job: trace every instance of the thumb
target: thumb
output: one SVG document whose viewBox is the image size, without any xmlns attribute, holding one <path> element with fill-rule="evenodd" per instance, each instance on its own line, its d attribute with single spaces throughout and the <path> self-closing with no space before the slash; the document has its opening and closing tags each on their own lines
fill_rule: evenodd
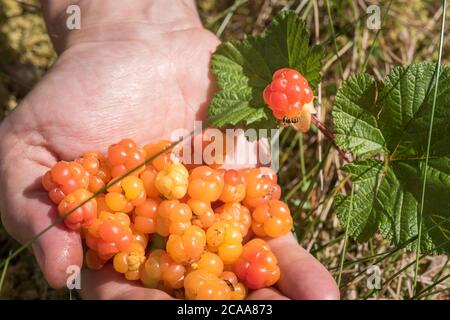
<svg viewBox="0 0 450 320">
<path fill-rule="evenodd" d="M 0 178 L 0 207 L 2 222 L 9 234 L 23 244 L 32 239 L 53 223 L 59 216 L 55 206 L 48 198 L 47 194 L 40 185 L 40 177 L 48 168 L 33 161 L 24 159 L 13 161 L 14 165 L 6 165 Z M 48 230 L 32 242 L 31 247 L 36 259 L 50 286 L 60 288 L 65 286 L 68 275 L 66 271 L 69 266 L 76 265 L 81 267 L 83 259 L 82 245 L 79 233 L 66 229 L 63 223 L 59 223 Z"/>
</svg>

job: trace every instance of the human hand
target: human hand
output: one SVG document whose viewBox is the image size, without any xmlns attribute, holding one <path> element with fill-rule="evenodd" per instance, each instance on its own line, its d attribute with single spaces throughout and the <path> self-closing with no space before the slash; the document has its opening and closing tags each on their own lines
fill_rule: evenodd
<svg viewBox="0 0 450 320">
<path fill-rule="evenodd" d="M 58 160 L 70 160 L 90 149 L 105 151 L 108 145 L 125 137 L 131 137 L 139 143 L 168 138 L 172 130 L 179 128 L 192 128 L 194 120 L 204 118 L 206 104 L 215 88 L 209 74 L 209 62 L 211 54 L 220 41 L 202 27 L 192 2 L 174 1 L 169 16 L 165 2 L 158 0 L 120 2 L 116 1 L 79 1 L 83 22 L 81 30 L 69 33 L 56 31 L 64 12 L 66 1 L 59 1 L 52 7 L 49 1 L 43 1 L 50 33 L 60 54 L 58 61 L 15 110 L 0 126 L 0 159 L 0 201 L 3 224 L 13 237 L 22 242 L 27 241 L 54 221 L 58 214 L 40 183 L 41 176 Z M 282 275 L 278 286 L 279 292 L 272 289 L 264 289 L 253 292 L 249 297 L 255 299 L 288 298 L 338 298 L 339 294 L 332 278 L 322 266 L 299 246 L 291 235 L 269 241 L 280 262 Z M 32 244 L 32 250 L 50 285 L 54 287 L 63 287 L 66 283 L 68 265 L 82 265 L 83 257 L 82 243 L 79 234 L 68 230 L 61 224 L 52 228 Z M 129 298 L 161 299 L 170 297 L 162 291 L 147 289 L 125 282 L 119 274 L 107 268 L 100 271 L 85 271 L 82 277 L 82 297 L 98 299 Z"/>
</svg>

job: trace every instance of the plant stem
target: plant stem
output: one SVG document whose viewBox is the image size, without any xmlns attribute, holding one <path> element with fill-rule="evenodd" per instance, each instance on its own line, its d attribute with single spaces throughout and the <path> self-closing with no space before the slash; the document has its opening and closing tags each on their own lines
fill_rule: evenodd
<svg viewBox="0 0 450 320">
<path fill-rule="evenodd" d="M 332 144 L 333 146 L 338 152 L 341 158 L 345 160 L 345 161 L 349 163 L 351 161 L 347 153 L 343 150 L 336 144 L 334 134 L 331 132 L 329 130 L 315 115 L 311 115 L 311 118 L 312 122 Z"/>
</svg>

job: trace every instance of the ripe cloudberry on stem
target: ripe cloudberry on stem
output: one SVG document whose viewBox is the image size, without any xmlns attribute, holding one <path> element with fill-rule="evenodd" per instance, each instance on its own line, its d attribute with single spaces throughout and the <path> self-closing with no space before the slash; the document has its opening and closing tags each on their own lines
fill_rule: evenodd
<svg viewBox="0 0 450 320">
<path fill-rule="evenodd" d="M 122 139 L 119 143 L 111 145 L 108 150 L 108 162 L 111 167 L 111 175 L 113 178 L 121 176 L 125 174 L 132 169 L 137 167 L 142 164 L 145 160 L 145 153 L 144 149 L 138 146 L 133 140 L 129 139 Z M 138 176 L 145 169 L 144 165 L 130 174 Z"/>
<path fill-rule="evenodd" d="M 188 171 L 184 165 L 180 163 L 172 163 L 159 172 L 156 177 L 155 184 L 156 187 L 163 196 L 168 199 L 180 199 L 184 197 L 188 189 L 189 175 Z"/>
<path fill-rule="evenodd" d="M 186 271 L 186 268 L 181 264 L 174 262 L 170 256 L 163 250 L 159 249 L 151 252 L 148 258 L 141 268 L 140 274 L 140 278 L 144 286 L 148 288 L 157 288 L 166 291 L 170 291 L 173 289 L 179 289 L 183 287 L 183 283 Z"/>
<path fill-rule="evenodd" d="M 189 182 L 188 193 L 191 198 L 207 202 L 212 202 L 218 200 L 223 190 L 224 184 L 224 179 L 220 172 L 214 169 L 207 166 L 201 166 L 192 170 L 189 177 Z"/>
<path fill-rule="evenodd" d="M 275 118 L 280 119 L 284 117 L 292 118 L 297 117 L 304 106 L 312 102 L 313 98 L 313 93 L 307 81 L 298 71 L 287 68 L 281 68 L 273 74 L 272 81 L 263 91 L 263 97 L 265 102 L 272 111 Z"/>
<path fill-rule="evenodd" d="M 88 226 L 93 223 L 97 215 L 97 204 L 94 198 L 87 200 L 93 196 L 94 195 L 85 189 L 80 188 L 64 197 L 64 199 L 59 203 L 58 207 L 58 211 L 61 217 L 67 214 L 72 210 L 74 211 L 64 218 L 64 223 L 69 229 L 76 230 L 80 229 L 82 227 Z M 86 201 L 81 207 L 77 208 L 80 205 Z M 73 209 L 78 208 L 75 210 Z"/>
<path fill-rule="evenodd" d="M 70 193 L 75 191 L 80 188 L 87 189 L 89 185 L 89 174 L 83 166 L 76 162 L 59 161 L 48 171 L 45 174 L 42 179 L 42 184 L 45 190 L 49 192 L 49 197 L 54 203 L 59 204 L 64 197 Z"/>
<path fill-rule="evenodd" d="M 259 206 L 254 210 L 252 214 L 253 220 L 252 225 L 252 229 L 255 234 L 260 237 L 264 237 L 267 236 L 275 238 L 287 233 L 291 230 L 293 223 L 289 208 L 286 204 L 281 201 L 277 200 L 271 200 L 267 203 Z"/>
<path fill-rule="evenodd" d="M 277 263 L 277 259 L 263 239 L 253 239 L 244 245 L 242 254 L 234 265 L 234 272 L 245 284 L 250 289 L 255 290 L 271 286 L 279 280 L 280 274 L 280 269 Z"/>
</svg>

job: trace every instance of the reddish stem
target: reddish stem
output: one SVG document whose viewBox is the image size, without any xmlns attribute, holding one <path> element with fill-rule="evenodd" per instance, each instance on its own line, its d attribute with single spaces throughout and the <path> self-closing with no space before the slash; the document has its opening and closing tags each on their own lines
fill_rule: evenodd
<svg viewBox="0 0 450 320">
<path fill-rule="evenodd" d="M 332 144 L 342 158 L 347 162 L 351 162 L 349 157 L 347 153 L 343 150 L 336 144 L 334 134 L 318 119 L 315 115 L 311 115 L 311 120 L 314 125 L 318 128 L 327 139 L 329 139 Z"/>
</svg>

